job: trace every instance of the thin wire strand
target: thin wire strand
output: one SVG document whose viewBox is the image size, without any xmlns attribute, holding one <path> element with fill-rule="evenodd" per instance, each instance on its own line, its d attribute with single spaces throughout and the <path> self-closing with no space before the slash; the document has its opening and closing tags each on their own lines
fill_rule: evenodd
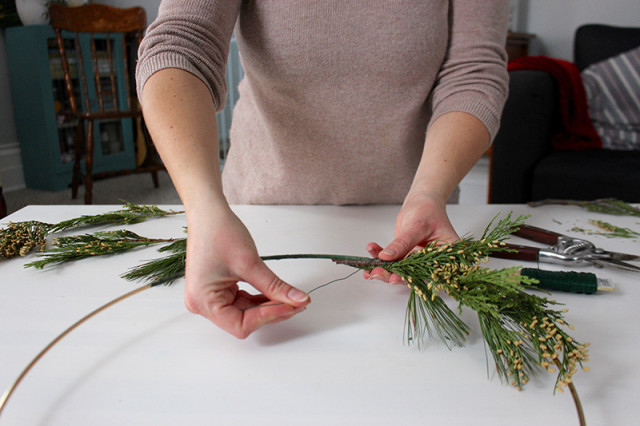
<svg viewBox="0 0 640 426">
<path fill-rule="evenodd" d="M 317 290 L 325 287 L 337 282 L 346 280 L 348 279 L 360 271 L 360 269 L 356 269 L 356 270 L 343 277 L 332 280 L 323 284 L 316 286 L 306 293 L 310 294 Z M 273 303 L 275 304 L 259 305 L 245 308 L 240 310 L 243 312 L 249 310 L 257 308 L 271 307 L 284 305 L 284 303 Z M 371 262 L 376 259 L 371 259 L 370 263 Z"/>
<path fill-rule="evenodd" d="M 101 306 L 88 314 L 76 322 L 65 330 L 50 342 L 45 348 L 41 350 L 25 368 L 14 382 L 9 386 L 0 399 L 0 416 L 7 402 L 17 387 L 27 374 L 44 355 L 54 346 L 67 335 L 83 323 L 99 313 L 121 301 L 152 287 L 148 284 L 132 291 L 120 296 Z"/>
<path fill-rule="evenodd" d="M 348 279 L 357 273 L 361 271 L 357 269 L 346 276 L 341 278 L 335 279 L 326 283 L 320 285 L 310 290 L 307 294 L 310 294 L 315 291 L 322 288 L 330 285 L 337 282 L 346 280 Z"/>
</svg>

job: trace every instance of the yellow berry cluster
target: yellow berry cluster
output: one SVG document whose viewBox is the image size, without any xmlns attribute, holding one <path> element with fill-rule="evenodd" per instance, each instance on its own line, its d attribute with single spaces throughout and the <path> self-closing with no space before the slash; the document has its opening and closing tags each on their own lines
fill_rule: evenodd
<svg viewBox="0 0 640 426">
<path fill-rule="evenodd" d="M 563 388 L 572 383 L 572 378 L 576 371 L 577 365 L 589 361 L 589 356 L 588 343 L 581 345 L 575 343 L 573 339 L 560 330 L 555 323 L 565 325 L 571 329 L 575 329 L 570 324 L 566 324 L 562 319 L 558 319 L 554 322 L 547 317 L 540 319 L 534 317 L 532 322 L 529 326 L 532 331 L 532 335 L 537 336 L 537 342 L 541 361 L 540 365 L 549 372 L 556 372 L 554 366 L 560 369 L 557 383 L 556 390 L 563 393 Z M 558 358 L 560 353 L 564 353 L 564 358 L 562 361 Z M 588 371 L 588 367 L 583 367 L 583 370 Z"/>
<path fill-rule="evenodd" d="M 49 225 L 41 222 L 32 221 L 26 222 L 10 222 L 7 227 L 0 231 L 0 259 L 5 258 L 9 258 L 17 256 L 26 256 L 32 249 L 43 250 L 46 244 L 46 237 L 48 233 Z"/>
</svg>

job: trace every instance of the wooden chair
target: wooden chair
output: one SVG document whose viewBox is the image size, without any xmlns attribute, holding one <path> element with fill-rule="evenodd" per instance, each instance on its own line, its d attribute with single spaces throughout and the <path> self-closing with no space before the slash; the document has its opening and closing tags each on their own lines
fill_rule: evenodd
<svg viewBox="0 0 640 426">
<path fill-rule="evenodd" d="M 151 172 L 154 186 L 158 187 L 158 171 L 164 169 L 142 120 L 142 115 L 136 95 L 133 71 L 138 46 L 146 26 L 146 15 L 144 9 L 140 7 L 121 9 L 99 4 L 89 4 L 78 7 L 68 7 L 53 3 L 49 8 L 50 24 L 56 34 L 57 46 L 60 54 L 70 112 L 78 121 L 75 138 L 75 156 L 72 183 L 72 198 L 76 198 L 82 174 L 81 161 L 84 156 L 85 205 L 93 202 L 93 179 L 133 173 Z M 97 123 L 101 120 L 119 120 L 122 126 L 132 122 L 137 128 L 131 132 L 137 134 L 135 166 L 112 171 L 94 173 L 94 141 Z M 90 58 L 82 58 L 89 50 L 80 46 L 90 45 Z M 73 53 L 69 47 L 69 38 L 73 40 Z M 74 92 L 74 77 L 76 81 Z"/>
</svg>

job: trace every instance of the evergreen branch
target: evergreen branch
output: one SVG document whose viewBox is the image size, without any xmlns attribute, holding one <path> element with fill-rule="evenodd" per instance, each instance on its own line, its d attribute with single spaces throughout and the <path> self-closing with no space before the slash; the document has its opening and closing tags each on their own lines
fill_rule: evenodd
<svg viewBox="0 0 640 426">
<path fill-rule="evenodd" d="M 148 219 L 172 215 L 182 214 L 182 211 L 166 211 L 154 205 L 138 205 L 133 203 L 127 202 L 123 209 L 95 215 L 83 215 L 79 217 L 59 222 L 52 227 L 51 232 L 57 232 L 73 228 L 74 229 L 87 226 L 104 225 L 112 225 L 116 224 L 120 225 L 140 223 Z"/>
<path fill-rule="evenodd" d="M 170 285 L 178 279 L 182 278 L 184 275 L 186 259 L 186 239 L 178 239 L 172 243 L 159 249 L 160 252 L 171 252 L 172 254 L 161 258 L 152 260 L 133 268 L 121 277 L 128 280 L 145 282 L 152 286 L 156 286 L 161 284 Z"/>
<path fill-rule="evenodd" d="M 42 260 L 36 260 L 25 265 L 25 267 L 33 267 L 41 269 L 47 265 L 64 263 L 90 257 L 129 251 L 137 247 L 160 243 L 173 241 L 173 239 L 154 239 L 143 237 L 133 232 L 124 230 L 118 230 L 116 231 L 105 231 L 73 236 L 63 237 L 55 239 L 53 248 L 38 256 Z"/>
<path fill-rule="evenodd" d="M 560 326 L 565 324 L 563 313 L 550 307 L 556 303 L 523 291 L 538 282 L 534 279 L 520 276 L 517 267 L 493 271 L 476 265 L 481 258 L 495 251 L 506 250 L 502 241 L 521 224 L 524 218 L 520 217 L 512 222 L 508 216 L 491 228 L 491 223 L 485 231 L 481 240 L 462 239 L 454 243 L 438 245 L 433 242 L 419 252 L 398 261 L 381 264 L 383 268 L 402 277 L 411 291 L 406 315 L 408 341 L 419 341 L 426 331 L 431 336 L 431 325 L 446 344 L 450 341 L 457 345 L 463 344 L 468 328 L 448 307 L 439 295 L 444 292 L 459 303 L 459 312 L 465 305 L 477 313 L 482 333 L 494 360 L 500 378 L 509 381 L 512 386 L 521 389 L 540 366 L 550 372 L 556 371 L 551 365 L 557 365 L 556 390 L 562 392 L 564 387 L 569 386 L 582 423 L 584 416 L 580 402 L 572 382 L 577 366 L 588 360 L 588 344 L 582 345 L 575 341 Z"/>
</svg>

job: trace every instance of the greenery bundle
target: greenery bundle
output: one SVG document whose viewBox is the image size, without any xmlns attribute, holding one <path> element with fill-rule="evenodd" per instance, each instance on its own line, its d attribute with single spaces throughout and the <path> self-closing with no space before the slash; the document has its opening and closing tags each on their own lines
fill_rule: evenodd
<svg viewBox="0 0 640 426">
<path fill-rule="evenodd" d="M 126 203 L 122 209 L 95 215 L 84 215 L 54 224 L 36 221 L 11 222 L 4 228 L 0 229 L 0 260 L 6 259 L 20 255 L 25 256 L 33 250 L 44 251 L 46 246 L 46 237 L 58 232 L 92 226 L 117 225 L 122 225 L 138 223 L 151 218 L 182 214 L 182 211 L 166 211 L 155 206 L 138 205 L 133 203 Z M 72 241 L 62 239 L 61 243 Z"/>
</svg>

